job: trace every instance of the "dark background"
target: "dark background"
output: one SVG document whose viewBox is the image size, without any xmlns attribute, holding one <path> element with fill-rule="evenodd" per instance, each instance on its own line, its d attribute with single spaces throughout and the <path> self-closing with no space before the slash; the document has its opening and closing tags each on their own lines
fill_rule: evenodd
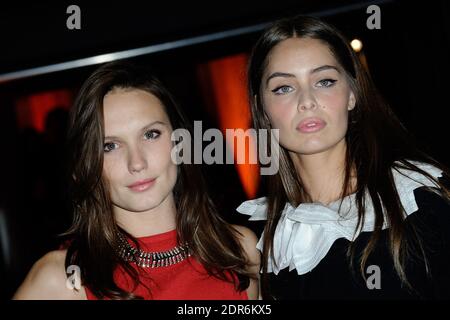
<svg viewBox="0 0 450 320">
<path fill-rule="evenodd" d="M 449 80 L 450 7 L 447 1 L 296 1 L 255 2 L 257 1 L 190 3 L 181 4 L 169 1 L 156 5 L 151 2 L 127 2 L 107 3 L 61 2 L 52 4 L 43 2 L 0 4 L 0 78 L 11 73 L 97 55 L 142 47 L 268 23 L 278 18 L 301 13 L 318 16 L 335 25 L 350 39 L 357 38 L 363 40 L 363 50 L 371 74 L 380 90 L 405 125 L 413 134 L 420 146 L 444 164 L 450 167 L 448 116 L 450 91 Z M 44 92 L 64 90 L 74 97 L 82 83 L 98 65 L 91 65 L 62 71 L 0 81 L 0 246 L 0 294 L 3 299 L 9 298 L 35 260 L 58 245 L 57 234 L 66 230 L 71 220 L 64 174 L 63 148 L 67 107 L 55 108 L 46 115 L 47 122 L 44 131 L 21 125 L 18 119 L 18 100 Z M 150 66 L 176 96 L 192 120 L 203 120 L 203 127 L 219 127 L 213 106 L 199 79 L 199 67 L 212 60 L 249 52 L 261 30 L 256 28 L 254 32 L 244 33 L 235 36 L 131 58 L 130 60 Z M 235 213 L 235 209 L 246 197 L 234 165 L 204 166 L 212 194 L 229 222 L 246 224 L 246 219 Z M 81 7 L 81 30 L 67 30 L 66 25 L 66 9 L 72 3 Z M 381 30 L 368 30 L 366 7 L 372 3 L 378 4 L 381 9 Z"/>
</svg>

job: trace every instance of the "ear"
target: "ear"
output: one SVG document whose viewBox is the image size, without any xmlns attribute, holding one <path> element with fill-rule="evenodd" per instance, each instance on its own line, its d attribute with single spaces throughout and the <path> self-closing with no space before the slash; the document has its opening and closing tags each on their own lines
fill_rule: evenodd
<svg viewBox="0 0 450 320">
<path fill-rule="evenodd" d="M 356 99 L 354 94 L 352 90 L 350 93 L 350 95 L 347 109 L 350 111 L 351 110 L 353 110 L 356 104 Z"/>
</svg>

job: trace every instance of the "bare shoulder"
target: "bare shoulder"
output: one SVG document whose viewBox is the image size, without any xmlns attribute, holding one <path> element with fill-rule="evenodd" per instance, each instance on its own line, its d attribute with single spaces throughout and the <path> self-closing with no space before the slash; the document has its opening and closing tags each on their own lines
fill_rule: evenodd
<svg viewBox="0 0 450 320">
<path fill-rule="evenodd" d="M 233 228 L 238 232 L 239 236 L 239 241 L 240 239 L 241 244 L 245 250 L 250 249 L 248 250 L 253 251 L 256 250 L 257 252 L 256 246 L 258 239 L 254 232 L 250 229 L 246 227 L 239 225 L 232 225 Z"/>
<path fill-rule="evenodd" d="M 243 226 L 237 225 L 232 225 L 233 228 L 238 232 L 241 245 L 245 252 L 251 264 L 258 265 L 259 267 L 260 261 L 260 252 L 256 247 L 258 239 L 254 232 L 248 228 Z"/>
<path fill-rule="evenodd" d="M 260 299 L 259 277 L 260 263 L 261 260 L 259 251 L 256 247 L 258 239 L 254 232 L 248 228 L 243 226 L 237 225 L 232 225 L 233 228 L 238 232 L 241 245 L 244 250 L 247 257 L 249 263 L 248 270 L 252 275 L 249 286 L 247 290 L 247 294 L 249 299 L 253 300 Z"/>
<path fill-rule="evenodd" d="M 66 300 L 76 300 L 85 299 L 85 294 L 84 289 L 78 290 L 71 289 L 66 285 L 67 279 L 65 264 L 66 250 L 55 250 L 46 254 L 35 263 L 31 269 L 23 282 L 14 295 L 13 299 L 24 300 L 55 300 L 59 299 Z"/>
</svg>

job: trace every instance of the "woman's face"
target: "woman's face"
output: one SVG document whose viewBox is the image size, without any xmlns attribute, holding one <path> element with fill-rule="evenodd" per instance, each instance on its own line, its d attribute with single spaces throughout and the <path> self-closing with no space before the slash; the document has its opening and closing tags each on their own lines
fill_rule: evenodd
<svg viewBox="0 0 450 320">
<path fill-rule="evenodd" d="M 261 87 L 261 94 L 265 111 L 274 129 L 279 129 L 280 139 L 280 144 L 291 152 L 301 155 L 315 154 L 329 151 L 338 145 L 345 142 L 344 138 L 347 130 L 348 111 L 354 108 L 355 100 L 344 71 L 332 54 L 327 45 L 319 40 L 307 38 L 290 38 L 279 43 L 273 48 L 268 57 L 268 64 L 263 75 Z"/>
<path fill-rule="evenodd" d="M 150 93 L 139 89 L 117 89 L 110 91 L 103 99 L 105 136 L 104 143 L 104 166 L 103 173 L 109 184 L 113 206 L 132 212 L 144 212 L 155 208 L 169 197 L 173 197 L 172 191 L 177 177 L 177 167 L 171 160 L 172 143 L 171 138 L 172 128 L 163 106 L 158 98 Z"/>
</svg>

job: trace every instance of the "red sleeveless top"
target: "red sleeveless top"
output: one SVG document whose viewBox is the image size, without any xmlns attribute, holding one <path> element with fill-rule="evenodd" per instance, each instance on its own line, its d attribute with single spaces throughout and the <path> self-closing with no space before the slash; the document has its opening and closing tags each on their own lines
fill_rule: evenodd
<svg viewBox="0 0 450 320">
<path fill-rule="evenodd" d="M 134 283 L 131 277 L 120 268 L 117 268 L 114 274 L 114 278 L 117 285 L 121 288 L 144 298 L 145 299 L 168 300 L 244 300 L 248 299 L 246 290 L 240 292 L 236 290 L 233 283 L 224 281 L 208 275 L 204 267 L 191 256 L 180 262 L 171 266 L 152 268 L 139 268 L 133 263 L 130 264 L 139 272 L 145 275 L 140 277 L 141 282 L 133 292 Z M 144 251 L 165 251 L 177 246 L 177 234 L 175 229 L 171 231 L 146 237 L 137 238 L 139 244 Z M 85 286 L 86 295 L 89 300 L 95 300 L 98 298 Z"/>
</svg>

